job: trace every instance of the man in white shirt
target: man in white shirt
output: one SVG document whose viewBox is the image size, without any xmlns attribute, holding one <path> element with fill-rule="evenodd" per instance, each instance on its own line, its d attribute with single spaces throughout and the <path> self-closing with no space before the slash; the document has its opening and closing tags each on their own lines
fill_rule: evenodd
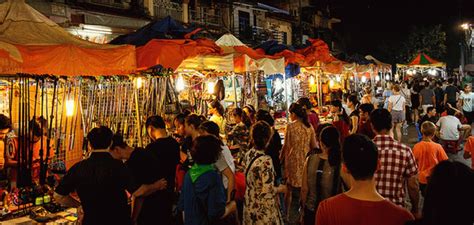
<svg viewBox="0 0 474 225">
<path fill-rule="evenodd" d="M 473 105 L 474 101 L 474 93 L 472 92 L 472 88 L 471 84 L 467 84 L 466 86 L 465 84 L 464 90 L 461 94 L 459 99 L 459 105 L 462 107 L 463 113 L 467 120 L 469 125 L 471 125 L 474 119 Z"/>
<path fill-rule="evenodd" d="M 454 141 L 459 140 L 460 136 L 460 132 L 462 128 L 462 124 L 458 118 L 454 116 L 455 112 L 453 109 L 449 108 L 447 110 L 447 116 L 444 116 L 440 118 L 436 124 L 438 126 L 439 130 L 439 136 L 441 140 L 446 141 Z"/>
</svg>

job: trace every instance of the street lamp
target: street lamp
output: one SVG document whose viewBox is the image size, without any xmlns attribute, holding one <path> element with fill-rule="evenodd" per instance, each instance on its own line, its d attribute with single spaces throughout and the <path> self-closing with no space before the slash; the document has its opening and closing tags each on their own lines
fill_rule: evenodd
<svg viewBox="0 0 474 225">
<path fill-rule="evenodd" d="M 466 23 L 465 23 L 461 25 L 461 28 L 465 30 L 468 30 L 470 28 L 470 24 Z"/>
</svg>

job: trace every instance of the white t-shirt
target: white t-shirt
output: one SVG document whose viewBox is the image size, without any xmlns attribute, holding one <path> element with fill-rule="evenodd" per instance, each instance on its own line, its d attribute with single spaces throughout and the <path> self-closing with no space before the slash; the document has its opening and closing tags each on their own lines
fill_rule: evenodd
<svg viewBox="0 0 474 225">
<path fill-rule="evenodd" d="M 440 138 L 443 140 L 447 140 L 451 141 L 460 139 L 460 134 L 459 129 L 460 129 L 462 125 L 460 121 L 457 117 L 449 115 L 447 116 L 441 117 L 437 123 L 436 124 L 440 129 Z"/>
<path fill-rule="evenodd" d="M 233 157 L 228 147 L 229 146 L 223 145 L 221 154 L 219 154 L 219 158 L 218 159 L 214 165 L 217 169 L 220 172 L 224 171 L 228 166 L 232 171 L 234 174 L 235 172 L 235 166 Z M 228 186 L 228 181 L 227 177 L 223 176 L 222 177 L 224 186 L 227 190 Z"/>
<path fill-rule="evenodd" d="M 399 94 L 395 95 L 391 95 L 388 99 L 388 102 L 392 104 L 392 110 L 397 111 L 402 111 L 404 110 L 404 106 L 406 102 L 405 98 Z"/>
<path fill-rule="evenodd" d="M 467 112 L 472 112 L 473 110 L 474 97 L 474 93 L 472 92 L 465 94 L 467 93 L 462 92 L 462 93 L 459 98 L 463 100 L 463 104 L 462 109 Z"/>
</svg>

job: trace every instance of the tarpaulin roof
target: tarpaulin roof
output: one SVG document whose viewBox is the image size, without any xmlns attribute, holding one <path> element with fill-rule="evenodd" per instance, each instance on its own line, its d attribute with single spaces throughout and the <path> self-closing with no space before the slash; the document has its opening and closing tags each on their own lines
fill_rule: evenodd
<svg viewBox="0 0 474 225">
<path fill-rule="evenodd" d="M 446 65 L 445 63 L 441 62 L 438 61 L 431 58 L 427 55 L 423 53 L 419 53 L 410 63 L 406 64 L 397 64 L 397 67 L 441 67 L 445 67 Z"/>
<path fill-rule="evenodd" d="M 243 72 L 259 70 L 263 71 L 266 75 L 277 74 L 285 74 L 285 61 L 284 57 L 280 56 L 270 56 L 260 53 L 244 44 L 233 35 L 231 34 L 225 34 L 215 42 L 224 50 L 224 53 L 233 54 L 234 58 L 234 68 L 235 72 L 239 73 Z"/>
<path fill-rule="evenodd" d="M 111 41 L 110 44 L 129 44 L 137 46 L 142 46 L 144 45 L 153 39 L 184 39 L 187 34 L 194 30 L 191 28 L 186 28 L 180 23 L 174 20 L 169 16 L 159 21 L 153 21 L 141 28 L 134 32 L 129 34 L 125 34 L 118 37 Z"/>
<path fill-rule="evenodd" d="M 21 62 L 21 67 L 18 72 L 33 74 L 67 75 L 71 76 L 78 75 L 110 75 L 127 74 L 135 71 L 136 67 L 135 50 L 133 46 L 119 46 L 95 44 L 78 38 L 69 33 L 40 13 L 25 3 L 24 0 L 11 0 L 0 5 L 0 47 L 4 52 L 3 56 L 9 55 L 1 60 L 16 58 L 16 62 Z"/>
<path fill-rule="evenodd" d="M 198 39 L 194 40 L 186 39 L 178 39 L 174 40 L 164 39 L 153 39 L 143 46 L 137 48 L 137 62 L 139 70 L 144 70 L 158 66 L 168 69 L 176 70 L 181 65 L 183 61 L 189 58 L 201 57 L 201 59 L 207 55 L 212 58 L 214 58 L 218 55 L 222 55 L 223 53 L 222 49 L 211 40 L 207 39 Z"/>
<path fill-rule="evenodd" d="M 311 45 L 303 49 L 296 50 L 296 52 L 301 54 L 304 55 L 304 63 L 301 65 L 305 67 L 310 67 L 315 66 L 317 62 L 323 63 L 325 64 L 339 61 L 343 62 L 332 56 L 330 52 L 329 47 L 325 42 L 320 39 L 309 39 L 308 41 Z M 341 63 L 337 63 L 335 64 L 339 64 Z"/>
<path fill-rule="evenodd" d="M 222 55 L 212 55 L 209 54 L 205 55 L 199 55 L 185 59 L 181 63 L 176 70 L 177 71 L 195 70 L 198 71 L 209 70 L 221 72 L 234 72 L 234 67 L 233 58 L 232 54 Z"/>
</svg>

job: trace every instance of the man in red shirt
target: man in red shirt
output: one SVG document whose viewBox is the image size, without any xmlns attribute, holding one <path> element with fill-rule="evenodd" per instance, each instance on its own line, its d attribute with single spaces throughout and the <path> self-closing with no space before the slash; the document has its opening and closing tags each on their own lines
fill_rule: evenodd
<svg viewBox="0 0 474 225">
<path fill-rule="evenodd" d="M 374 174 L 380 165 L 378 158 L 378 150 L 374 143 L 365 136 L 357 134 L 346 137 L 343 147 L 343 171 L 351 177 L 352 182 L 351 189 L 344 193 L 328 199 L 321 202 L 318 208 L 316 218 L 316 224 L 321 225 L 377 225 L 381 224 L 388 225 L 403 225 L 407 222 L 415 218 L 405 209 L 385 199 L 377 192 Z"/>
<path fill-rule="evenodd" d="M 373 104 L 372 104 L 364 103 L 366 104 L 361 104 L 359 107 L 359 116 L 360 120 L 358 128 L 357 133 L 365 135 L 371 139 L 375 138 L 375 134 L 371 126 L 370 119 L 370 114 L 374 109 L 374 108 Z"/>
<path fill-rule="evenodd" d="M 377 191 L 386 198 L 399 206 L 406 207 L 404 203 L 405 195 L 405 186 L 407 186 L 408 192 L 411 202 L 411 206 L 412 213 L 418 217 L 420 215 L 419 208 L 419 196 L 418 169 L 415 158 L 411 149 L 407 146 L 395 140 L 388 134 L 392 128 L 391 115 L 386 109 L 376 109 L 371 114 L 370 118 L 373 129 L 377 135 L 373 140 L 377 147 L 379 152 L 379 158 L 381 165 L 380 169 L 376 172 L 375 177 L 377 184 Z"/>
</svg>

